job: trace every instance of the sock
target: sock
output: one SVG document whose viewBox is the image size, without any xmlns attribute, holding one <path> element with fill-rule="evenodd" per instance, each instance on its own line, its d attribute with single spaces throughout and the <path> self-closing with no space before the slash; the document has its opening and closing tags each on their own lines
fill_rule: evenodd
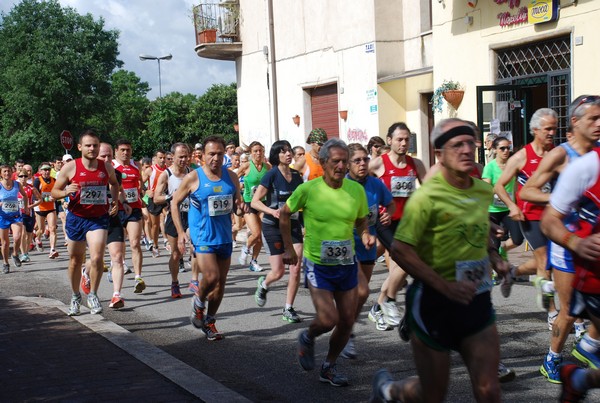
<svg viewBox="0 0 600 403">
<path fill-rule="evenodd" d="M 392 401 L 395 399 L 392 399 L 391 394 L 391 390 L 392 382 L 385 382 L 381 387 L 381 391 L 386 402 L 387 401 Z"/>
<path fill-rule="evenodd" d="M 555 292 L 554 283 L 553 281 L 547 281 L 543 283 L 542 287 L 542 291 L 545 293 L 553 293 Z"/>
<path fill-rule="evenodd" d="M 140 275 L 136 274 L 135 276 L 135 280 L 139 279 L 142 277 Z"/>
<path fill-rule="evenodd" d="M 293 305 L 291 304 L 286 303 L 285 306 L 285 310 L 287 310 L 293 307 Z"/>
<path fill-rule="evenodd" d="M 546 358 L 547 363 L 548 362 L 556 360 L 554 359 L 558 359 L 562 358 L 562 354 L 554 352 L 550 348 Z"/>
<path fill-rule="evenodd" d="M 205 308 L 205 305 L 196 294 L 194 297 L 194 303 L 195 307 L 197 307 L 203 309 Z"/>
<path fill-rule="evenodd" d="M 72 294 L 72 298 L 79 298 L 81 297 L 81 293 L 79 292 L 74 293 Z"/>
<path fill-rule="evenodd" d="M 261 282 L 261 286 L 264 290 L 268 290 L 268 285 L 266 284 L 266 280 L 264 280 Z"/>
<path fill-rule="evenodd" d="M 589 388 L 587 380 L 587 371 L 582 368 L 578 368 L 571 374 L 572 387 L 578 391 L 583 392 L 587 391 Z"/>
<path fill-rule="evenodd" d="M 120 297 L 120 293 L 119 291 L 115 291 L 113 294 L 113 297 Z"/>
<path fill-rule="evenodd" d="M 592 338 L 587 334 L 586 334 L 580 342 L 579 344 L 583 350 L 589 353 L 594 353 L 598 352 L 599 349 L 600 351 L 600 341 Z"/>
<path fill-rule="evenodd" d="M 386 296 L 386 297 L 385 301 L 388 302 L 396 302 L 396 299 L 395 298 L 391 298 Z"/>
</svg>

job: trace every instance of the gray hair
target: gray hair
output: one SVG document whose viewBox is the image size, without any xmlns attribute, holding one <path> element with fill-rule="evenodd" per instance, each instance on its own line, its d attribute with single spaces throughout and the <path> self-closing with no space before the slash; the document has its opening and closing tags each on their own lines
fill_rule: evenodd
<svg viewBox="0 0 600 403">
<path fill-rule="evenodd" d="M 470 126 L 468 122 L 462 119 L 458 118 L 447 118 L 440 121 L 436 124 L 431 133 L 430 137 L 430 141 L 433 146 L 436 140 L 445 133 L 445 129 L 449 124 L 454 123 L 460 123 L 463 125 L 468 125 Z"/>
<path fill-rule="evenodd" d="M 189 153 L 191 152 L 190 147 L 188 144 L 181 142 L 175 142 L 171 147 L 170 151 L 173 155 L 176 152 L 177 148 L 181 147 L 183 148 Z"/>
<path fill-rule="evenodd" d="M 350 155 L 349 149 L 345 142 L 337 138 L 332 138 L 327 140 L 320 149 L 319 154 L 319 160 L 322 165 L 327 162 L 330 157 L 330 148 L 339 148 L 345 151 Z"/>
<path fill-rule="evenodd" d="M 558 120 L 558 116 L 556 112 L 552 109 L 548 108 L 541 108 L 537 110 L 532 116 L 530 122 L 530 133 L 534 136 L 534 129 L 541 129 L 542 120 L 548 116 L 550 116 Z"/>
<path fill-rule="evenodd" d="M 596 96 L 590 95 L 581 95 L 572 102 L 569 107 L 569 120 L 574 117 L 577 119 L 581 118 L 586 112 L 589 107 L 593 105 L 600 106 L 600 98 Z"/>
</svg>

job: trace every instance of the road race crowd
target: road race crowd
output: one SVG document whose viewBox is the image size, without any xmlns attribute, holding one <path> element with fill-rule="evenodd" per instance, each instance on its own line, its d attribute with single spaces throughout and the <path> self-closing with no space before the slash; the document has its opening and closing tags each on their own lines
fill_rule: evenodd
<svg viewBox="0 0 600 403">
<path fill-rule="evenodd" d="M 337 358 L 356 358 L 353 326 L 369 296 L 369 284 L 376 261 L 385 258 L 388 275 L 367 315 L 378 331 L 398 329 L 401 340 L 410 341 L 418 376 L 395 381 L 386 369 L 378 370 L 373 379 L 372 401 L 442 401 L 448 388 L 451 350 L 460 354 L 469 372 L 476 401 L 500 402 L 500 383 L 514 380 L 515 373 L 500 362 L 499 339 L 490 290 L 497 283 L 503 296 L 509 298 L 514 280 L 523 275 L 536 275 L 537 306 L 548 313 L 549 351 L 541 361 L 540 373 L 551 383 L 562 383 L 561 402 L 582 401 L 588 389 L 600 386 L 600 166 L 600 96 L 579 96 L 570 106 L 567 142 L 554 146 L 559 116 L 547 107 L 535 111 L 529 124 L 533 141 L 517 152 L 507 137 L 487 135 L 485 168 L 474 160 L 480 134 L 474 123 L 455 118 L 440 121 L 430 135 L 438 163 L 427 170 L 422 161 L 408 155 L 410 131 L 405 123 L 391 124 L 385 138 L 373 137 L 367 145 L 347 144 L 316 128 L 309 133 L 306 149 L 283 140 L 271 144 L 267 158 L 264 145 L 254 140 L 245 150 L 214 135 L 193 147 L 177 142 L 168 150 L 157 150 L 153 157 L 134 161 L 131 142 L 123 138 L 114 144 L 103 143 L 92 129 L 82 132 L 77 145 L 81 159 L 67 154 L 34 167 L 21 160 L 0 167 L 0 228 L 4 274 L 30 260 L 29 253 L 49 248 L 49 259 L 57 258 L 57 225 L 60 220 L 69 256 L 68 276 L 73 291 L 68 315 L 79 315 L 83 292 L 92 315 L 104 310 L 97 293 L 104 270 L 115 291 L 108 306 L 116 310 L 126 305 L 122 294 L 124 274 L 135 272 L 134 293 L 143 293 L 143 246 L 155 257 L 168 252 L 172 299 L 182 297 L 178 274 L 191 269 L 193 277 L 188 287 L 194 293 L 189 321 L 212 341 L 224 339 L 216 327 L 217 314 L 224 295 L 233 248 L 240 247 L 239 263 L 255 273 L 265 271 L 256 260 L 263 249 L 267 253 L 270 270 L 258 279 L 254 300 L 259 307 L 266 305 L 269 289 L 288 272 L 287 294 L 281 317 L 292 324 L 302 321 L 293 306 L 301 281 L 309 288 L 316 315 L 297 340 L 298 362 L 306 371 L 315 368 L 315 338 L 331 331 L 328 354 L 319 368 L 319 380 L 335 386 L 348 386 L 349 380 L 336 369 Z M 526 241 L 533 250 L 532 259 L 518 266 L 510 264 L 505 253 Z M 572 355 L 588 366 L 563 363 L 565 340 L 573 330 L 577 341 Z M 395 297 L 413 278 L 406 292 L 406 306 L 399 308 Z M 248 238 L 239 246 L 235 237 L 246 225 Z M 127 244 L 132 258 L 131 270 L 124 262 Z M 110 269 L 103 263 L 106 249 L 110 256 Z"/>
</svg>

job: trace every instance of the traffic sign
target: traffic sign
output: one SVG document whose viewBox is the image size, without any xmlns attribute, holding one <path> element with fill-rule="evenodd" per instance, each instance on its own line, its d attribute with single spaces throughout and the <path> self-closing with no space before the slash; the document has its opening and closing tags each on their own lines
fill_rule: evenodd
<svg viewBox="0 0 600 403">
<path fill-rule="evenodd" d="M 67 150 L 71 150 L 73 146 L 73 138 L 70 132 L 71 131 L 64 130 L 60 135 L 60 141 L 62 146 Z"/>
</svg>

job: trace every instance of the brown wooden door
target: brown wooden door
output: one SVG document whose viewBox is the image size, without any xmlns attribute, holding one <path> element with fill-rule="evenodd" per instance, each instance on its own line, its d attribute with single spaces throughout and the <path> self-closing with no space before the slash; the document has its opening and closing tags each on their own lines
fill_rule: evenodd
<svg viewBox="0 0 600 403">
<path fill-rule="evenodd" d="M 338 100 L 337 88 L 337 84 L 333 84 L 312 89 L 310 93 L 311 97 L 311 102 L 312 128 L 321 128 L 326 131 L 328 138 L 339 138 Z"/>
</svg>

